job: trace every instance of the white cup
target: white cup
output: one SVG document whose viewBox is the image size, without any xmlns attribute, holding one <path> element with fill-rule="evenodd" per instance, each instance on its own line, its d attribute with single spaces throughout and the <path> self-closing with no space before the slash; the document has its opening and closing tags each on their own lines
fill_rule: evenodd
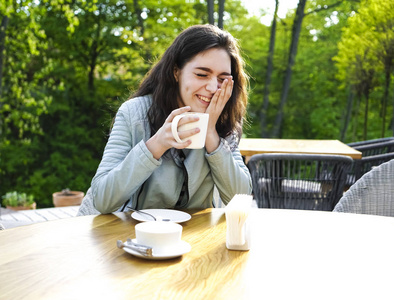
<svg viewBox="0 0 394 300">
<path fill-rule="evenodd" d="M 178 143 L 182 143 L 190 139 L 193 142 L 186 148 L 193 149 L 200 149 L 204 147 L 206 138 L 208 123 L 209 118 L 209 114 L 192 112 L 188 112 L 175 116 L 172 122 L 171 127 L 173 136 Z M 178 131 L 181 132 L 196 128 L 198 127 L 200 130 L 200 132 L 191 136 L 181 140 L 178 134 Z M 187 123 L 178 127 L 179 120 L 184 117 L 189 115 L 195 115 L 199 117 L 199 120 L 195 122 Z"/>
<path fill-rule="evenodd" d="M 179 245 L 181 241 L 182 230 L 183 228 L 181 225 L 173 222 L 163 221 L 147 221 L 149 222 L 138 223 L 135 227 L 136 239 L 137 243 L 147 246 L 152 247 L 153 254 L 161 254 L 172 253 Z"/>
</svg>

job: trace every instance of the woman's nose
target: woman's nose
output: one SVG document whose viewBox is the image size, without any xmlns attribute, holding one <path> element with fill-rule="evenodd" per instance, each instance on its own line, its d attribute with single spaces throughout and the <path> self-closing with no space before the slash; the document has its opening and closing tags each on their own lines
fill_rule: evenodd
<svg viewBox="0 0 394 300">
<path fill-rule="evenodd" d="M 221 85 L 217 79 L 215 78 L 214 78 L 210 80 L 209 81 L 206 86 L 206 89 L 210 92 L 214 93 L 219 89 Z"/>
</svg>

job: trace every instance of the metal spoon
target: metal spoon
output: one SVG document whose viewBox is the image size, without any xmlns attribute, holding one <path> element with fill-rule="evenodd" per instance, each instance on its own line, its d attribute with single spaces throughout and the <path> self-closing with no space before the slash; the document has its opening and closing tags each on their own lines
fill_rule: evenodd
<svg viewBox="0 0 394 300">
<path fill-rule="evenodd" d="M 140 210 L 130 209 L 130 210 L 134 212 L 141 213 L 145 214 L 151 217 L 151 219 L 152 217 L 154 221 L 171 221 L 170 219 L 159 217 L 161 216 L 156 216 L 156 217 L 151 214 L 148 213 Z"/>
<path fill-rule="evenodd" d="M 151 257 L 152 255 L 152 248 L 144 245 L 137 244 L 132 242 L 131 239 L 127 239 L 127 244 L 122 242 L 121 240 L 117 240 L 117 247 L 121 249 L 123 248 L 127 248 L 140 253 L 143 255 Z"/>
</svg>

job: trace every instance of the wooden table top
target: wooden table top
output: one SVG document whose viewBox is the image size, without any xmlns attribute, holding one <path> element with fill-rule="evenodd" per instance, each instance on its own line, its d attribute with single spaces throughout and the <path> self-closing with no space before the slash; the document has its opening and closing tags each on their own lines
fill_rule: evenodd
<svg viewBox="0 0 394 300">
<path fill-rule="evenodd" d="M 349 156 L 355 159 L 361 159 L 362 153 L 345 144 L 338 140 L 317 140 L 295 139 L 274 139 L 252 138 L 242 138 L 240 141 L 239 148 L 242 155 L 247 156 L 251 156 L 255 154 L 266 153 L 290 153 L 313 154 L 319 154 L 342 155 Z"/>
<path fill-rule="evenodd" d="M 229 251 L 225 245 L 226 226 L 224 209 L 209 209 L 193 212 L 191 220 L 183 223 L 183 240 L 191 244 L 192 250 L 181 257 L 162 261 L 152 261 L 133 256 L 116 247 L 116 240 L 135 237 L 134 226 L 137 222 L 131 218 L 129 213 L 78 217 L 41 223 L 0 231 L 0 299 L 248 299 L 393 299 L 394 292 L 392 288 L 394 264 L 394 218 L 328 212 L 264 209 L 253 209 L 251 217 L 252 231 L 252 245 L 250 251 Z"/>
</svg>

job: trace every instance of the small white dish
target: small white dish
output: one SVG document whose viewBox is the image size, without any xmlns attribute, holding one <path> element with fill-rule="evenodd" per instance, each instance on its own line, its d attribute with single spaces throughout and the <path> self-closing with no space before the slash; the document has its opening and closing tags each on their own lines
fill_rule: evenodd
<svg viewBox="0 0 394 300">
<path fill-rule="evenodd" d="M 181 256 L 186 253 L 190 252 L 191 248 L 190 244 L 184 241 L 180 241 L 178 245 L 174 246 L 172 250 L 165 253 L 155 254 L 154 249 L 153 250 L 153 255 L 150 257 L 128 248 L 123 248 L 124 251 L 135 256 L 146 259 L 151 260 L 162 260 L 174 258 Z M 133 243 L 137 243 L 137 239 L 133 239 L 132 241 Z"/>
<path fill-rule="evenodd" d="M 144 209 L 140 211 L 142 211 L 150 214 L 156 217 L 160 217 L 163 219 L 168 219 L 172 222 L 179 223 L 185 222 L 191 219 L 191 215 L 185 212 L 176 210 L 168 209 Z M 131 215 L 132 218 L 138 221 L 144 222 L 147 221 L 152 221 L 151 217 L 142 213 L 134 212 Z"/>
</svg>

